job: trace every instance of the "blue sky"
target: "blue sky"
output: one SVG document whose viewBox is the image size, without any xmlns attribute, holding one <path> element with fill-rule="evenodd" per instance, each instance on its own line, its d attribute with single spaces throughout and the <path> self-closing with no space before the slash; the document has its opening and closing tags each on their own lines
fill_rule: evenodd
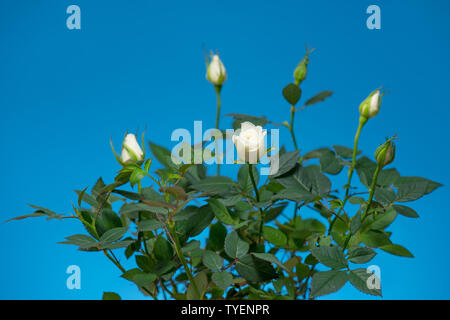
<svg viewBox="0 0 450 320">
<path fill-rule="evenodd" d="M 289 119 L 289 107 L 281 97 L 281 89 L 292 80 L 292 71 L 304 54 L 305 44 L 316 48 L 311 57 L 308 77 L 303 86 L 304 99 L 324 89 L 335 91 L 329 100 L 296 115 L 296 136 L 303 151 L 336 144 L 351 146 L 358 119 L 358 105 L 375 87 L 384 86 L 389 93 L 384 99 L 381 112 L 365 126 L 360 142 L 361 148 L 369 157 L 386 136 L 398 134 L 397 156 L 394 164 L 401 174 L 423 176 L 441 183 L 445 186 L 411 205 L 422 216 L 416 220 L 399 217 L 391 228 L 394 242 L 405 245 L 415 256 L 414 260 L 380 253 L 372 262 L 380 266 L 384 299 L 448 299 L 448 233 L 450 213 L 446 204 L 450 182 L 448 140 L 450 52 L 450 3 L 446 1 L 330 1 L 128 1 L 45 1 L 5 0 L 0 2 L 0 128 L 2 180 L 0 216 L 1 220 L 32 212 L 25 203 L 42 205 L 60 212 L 69 212 L 75 196 L 72 190 L 92 186 L 99 176 L 110 182 L 118 168 L 109 146 L 110 136 L 118 146 L 124 132 L 147 128 L 147 138 L 171 149 L 170 135 L 175 128 L 193 129 L 193 120 L 202 120 L 204 128 L 214 127 L 215 117 L 215 94 L 211 84 L 206 81 L 203 48 L 218 49 L 229 73 L 222 95 L 224 113 L 234 112 L 266 116 L 275 123 Z M 1 256 L 0 273 L 0 299 L 99 299 L 103 291 L 116 291 L 129 300 L 143 298 L 131 283 L 119 277 L 120 273 L 102 254 L 79 252 L 74 247 L 55 244 L 66 236 L 83 232 L 82 226 L 70 221 L 50 221 L 35 219 L 0 225 Z M 67 30 L 66 25 L 66 7 L 75 3 L 81 7 L 81 30 Z M 65 269 L 72 263 L 81 267 L 81 290 L 67 290 Z M 367 30 L 365 9 L 373 3 L 381 7 L 381 30 Z M 328 297 L 338 299 L 371 299 L 347 285 L 341 291 Z M 292 149 L 289 132 L 285 130 L 280 133 L 281 142 Z M 225 167 L 223 173 L 236 175 L 235 167 Z M 231 125 L 230 118 L 222 117 L 222 128 Z"/>
</svg>

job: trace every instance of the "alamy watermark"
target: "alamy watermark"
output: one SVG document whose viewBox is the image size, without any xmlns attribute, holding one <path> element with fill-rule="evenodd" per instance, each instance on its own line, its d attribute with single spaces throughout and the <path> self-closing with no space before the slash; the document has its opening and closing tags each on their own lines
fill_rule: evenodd
<svg viewBox="0 0 450 320">
<path fill-rule="evenodd" d="M 66 10 L 66 13 L 71 15 L 66 19 L 66 25 L 69 30 L 77 29 L 77 30 L 81 29 L 81 10 L 79 6 L 75 5 L 69 5 Z"/>
<path fill-rule="evenodd" d="M 377 5 L 371 5 L 366 9 L 366 13 L 371 15 L 367 18 L 366 23 L 366 25 L 369 30 L 377 29 L 377 30 L 381 29 L 381 10 L 379 6 Z"/>
<path fill-rule="evenodd" d="M 66 273 L 71 275 L 66 279 L 66 285 L 69 290 L 77 289 L 81 289 L 81 270 L 79 266 L 75 265 L 71 265 L 67 267 L 66 272 Z"/>
<path fill-rule="evenodd" d="M 235 154 L 235 144 L 232 137 L 240 134 L 240 130 L 228 129 L 224 132 L 217 129 L 208 129 L 203 134 L 203 128 L 202 121 L 194 121 L 193 136 L 189 130 L 184 128 L 179 128 L 173 131 L 171 137 L 171 141 L 179 141 L 172 149 L 171 154 L 171 161 L 176 165 L 187 164 L 205 164 L 209 165 L 216 164 L 232 164 L 241 163 L 245 160 Z M 279 169 L 279 129 L 263 129 L 264 134 L 259 137 L 248 136 L 248 141 L 253 144 L 252 148 L 264 149 L 266 154 L 262 155 L 257 152 L 247 151 L 249 158 L 245 161 L 251 163 L 259 163 L 263 165 L 260 170 L 260 175 L 272 175 L 277 173 Z M 262 147 L 262 141 L 253 142 L 257 139 L 262 139 L 264 144 Z M 268 136 L 270 136 L 270 148 L 268 144 Z"/>
<path fill-rule="evenodd" d="M 379 266 L 375 265 L 370 265 L 366 270 L 367 273 L 372 274 L 367 278 L 366 283 L 368 289 L 372 290 L 376 289 L 377 290 L 381 289 L 381 270 Z"/>
</svg>

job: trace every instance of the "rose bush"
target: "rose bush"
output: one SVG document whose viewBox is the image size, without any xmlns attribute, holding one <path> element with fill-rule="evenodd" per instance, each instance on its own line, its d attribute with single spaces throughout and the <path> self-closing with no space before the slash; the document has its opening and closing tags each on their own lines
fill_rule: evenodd
<svg viewBox="0 0 450 320">
<path fill-rule="evenodd" d="M 363 127 L 379 112 L 383 93 L 376 89 L 359 105 L 360 116 L 352 148 L 336 145 L 301 153 L 296 141 L 294 123 L 296 113 L 331 96 L 332 91 L 324 91 L 306 100 L 298 107 L 302 95 L 301 84 L 306 79 L 310 50 L 295 68 L 293 81 L 281 91 L 290 106 L 290 120 L 282 123 L 290 132 L 295 150 L 267 150 L 264 141 L 266 130 L 262 128 L 274 124 L 266 118 L 233 113 L 235 129 L 242 128 L 232 138 L 241 162 L 236 178 L 220 176 L 219 165 L 217 174 L 209 174 L 205 164 L 173 163 L 170 150 L 149 141 L 152 158 L 147 158 L 143 134 L 140 146 L 133 134 L 126 134 L 120 156 L 112 149 L 121 168 L 112 183 L 106 184 L 100 177 L 91 189 L 76 190 L 78 198 L 71 215 L 58 214 L 46 208 L 34 206 L 34 213 L 12 219 L 43 216 L 49 219 L 74 219 L 84 226 L 86 233 L 68 236 L 62 243 L 77 246 L 79 250 L 104 254 L 122 273 L 122 277 L 134 283 L 144 294 L 153 298 L 194 299 L 311 299 L 337 291 L 349 282 L 362 293 L 381 296 L 378 278 L 359 265 L 371 262 L 379 250 L 403 257 L 414 256 L 405 247 L 391 241 L 392 232 L 387 230 L 398 215 L 417 219 L 417 211 L 404 204 L 420 198 L 438 188 L 441 184 L 424 178 L 402 175 L 394 168 L 385 168 L 394 161 L 395 149 L 392 137 L 377 149 L 373 160 L 357 149 Z M 219 129 L 221 89 L 226 79 L 225 67 L 217 54 L 207 61 L 207 79 L 213 84 L 217 94 L 216 128 Z M 279 152 L 279 170 L 268 177 L 258 176 L 257 163 L 266 152 Z M 330 179 L 347 169 L 347 183 L 339 187 L 333 186 Z M 152 159 L 159 161 L 163 168 L 151 172 Z M 306 211 L 315 212 L 315 218 L 305 218 Z M 103 298 L 117 298 L 116 294 L 106 293 Z M 361 183 L 354 184 L 355 172 Z"/>
</svg>

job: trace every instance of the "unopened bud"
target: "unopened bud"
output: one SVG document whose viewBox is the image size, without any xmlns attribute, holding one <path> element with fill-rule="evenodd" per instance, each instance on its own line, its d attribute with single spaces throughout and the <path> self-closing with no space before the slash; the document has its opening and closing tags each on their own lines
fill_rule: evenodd
<svg viewBox="0 0 450 320">
<path fill-rule="evenodd" d="M 392 140 L 394 140 L 391 138 L 377 148 L 375 152 L 375 158 L 378 164 L 379 164 L 383 167 L 384 167 L 389 164 L 392 163 L 395 157 L 395 145 Z"/>
<path fill-rule="evenodd" d="M 369 119 L 377 115 L 379 111 L 381 103 L 382 97 L 385 93 L 380 93 L 380 89 L 378 89 L 374 91 L 360 104 L 359 111 L 362 117 Z"/>
<path fill-rule="evenodd" d="M 305 55 L 301 61 L 299 63 L 294 71 L 294 81 L 297 86 L 301 84 L 302 81 L 304 81 L 307 75 L 307 66 L 310 61 L 309 60 L 309 55 L 311 51 L 307 50 Z"/>
<path fill-rule="evenodd" d="M 142 161 L 144 158 L 144 153 L 138 143 L 134 134 L 127 134 L 123 142 L 122 147 L 122 151 L 120 159 L 123 164 L 125 164 Z"/>
<path fill-rule="evenodd" d="M 208 81 L 217 86 L 221 86 L 226 80 L 227 79 L 227 75 L 226 70 L 222 62 L 217 54 L 213 54 L 211 58 L 211 61 L 208 63 L 206 77 Z"/>
</svg>

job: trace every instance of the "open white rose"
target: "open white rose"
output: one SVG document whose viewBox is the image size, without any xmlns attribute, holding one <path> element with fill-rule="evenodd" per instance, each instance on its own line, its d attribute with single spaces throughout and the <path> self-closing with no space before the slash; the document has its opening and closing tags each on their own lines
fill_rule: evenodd
<svg viewBox="0 0 450 320">
<path fill-rule="evenodd" d="M 222 62 L 217 54 L 212 56 L 211 60 L 207 67 L 207 71 L 206 76 L 207 80 L 214 84 L 214 85 L 221 86 L 225 81 L 227 77 L 226 70 Z"/>
<path fill-rule="evenodd" d="M 142 161 L 144 157 L 143 151 L 142 150 L 138 143 L 134 134 L 127 134 L 123 142 L 122 147 L 122 151 L 120 159 L 124 164 L 134 162 Z"/>
<path fill-rule="evenodd" d="M 263 130 L 261 126 L 256 126 L 250 122 L 246 121 L 241 124 L 241 129 L 237 130 L 235 134 L 232 136 L 232 140 L 236 147 L 238 157 L 243 161 L 252 164 L 256 164 L 260 158 L 266 154 L 265 139 L 266 134 L 266 130 Z"/>
</svg>

